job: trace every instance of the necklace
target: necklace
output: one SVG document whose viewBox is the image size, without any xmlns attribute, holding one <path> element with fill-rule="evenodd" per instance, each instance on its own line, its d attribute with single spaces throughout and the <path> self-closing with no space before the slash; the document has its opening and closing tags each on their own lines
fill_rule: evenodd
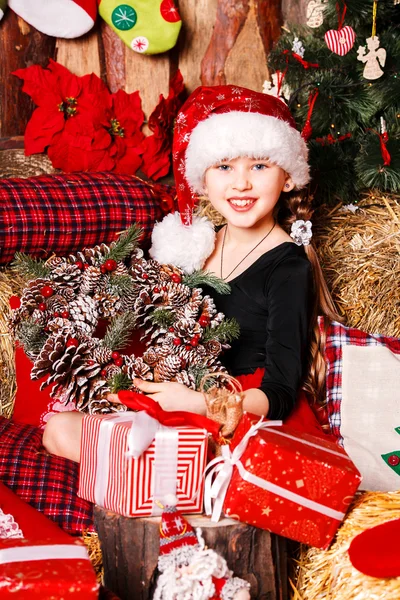
<svg viewBox="0 0 400 600">
<path fill-rule="evenodd" d="M 227 225 L 225 228 L 222 244 L 221 252 L 220 273 L 220 278 L 224 280 L 228 279 L 230 276 L 257 247 L 268 237 L 273 230 L 276 224 L 275 220 L 272 228 L 268 232 L 240 261 L 229 274 L 223 277 L 223 257 L 225 241 L 227 229 Z"/>
</svg>

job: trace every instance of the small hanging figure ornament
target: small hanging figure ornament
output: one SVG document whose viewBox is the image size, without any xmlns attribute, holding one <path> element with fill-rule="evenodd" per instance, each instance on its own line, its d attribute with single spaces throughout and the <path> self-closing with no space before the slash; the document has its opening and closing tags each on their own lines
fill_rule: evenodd
<svg viewBox="0 0 400 600">
<path fill-rule="evenodd" d="M 283 84 L 284 75 L 281 71 L 277 71 L 271 75 L 272 82 L 268 80 L 264 80 L 262 91 L 264 94 L 268 94 L 276 97 L 281 99 L 282 101 L 286 102 L 285 98 L 289 98 L 291 93 L 289 88 L 287 84 Z"/>
<path fill-rule="evenodd" d="M 366 42 L 367 42 L 368 53 L 367 54 L 365 46 L 359 46 L 357 54 L 357 59 L 365 64 L 363 75 L 364 78 L 370 80 L 375 80 L 381 77 L 384 73 L 381 67 L 384 67 L 386 60 L 386 49 L 378 47 L 380 43 L 378 36 L 367 38 Z"/>
<path fill-rule="evenodd" d="M 323 22 L 324 15 L 324 11 L 327 5 L 328 0 L 312 0 L 307 4 L 306 19 L 307 19 L 306 24 L 311 28 L 317 28 L 321 26 Z"/>
</svg>

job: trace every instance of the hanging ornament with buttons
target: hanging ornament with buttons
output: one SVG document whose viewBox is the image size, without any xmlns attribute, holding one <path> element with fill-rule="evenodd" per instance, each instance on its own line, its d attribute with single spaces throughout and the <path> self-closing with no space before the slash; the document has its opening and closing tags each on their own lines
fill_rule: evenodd
<svg viewBox="0 0 400 600">
<path fill-rule="evenodd" d="M 376 34 L 377 0 L 375 0 L 373 4 L 373 20 L 371 37 L 366 39 L 368 53 L 365 46 L 359 46 L 357 53 L 357 59 L 365 64 L 363 75 L 364 78 L 370 80 L 375 80 L 381 77 L 384 73 L 381 67 L 384 67 L 386 60 L 386 51 L 384 48 L 380 48 L 380 41 Z"/>
<path fill-rule="evenodd" d="M 343 9 L 340 8 L 339 2 L 337 3 L 338 25 L 338 30 L 328 30 L 325 34 L 324 38 L 328 48 L 333 52 L 341 56 L 345 55 L 353 48 L 356 36 L 354 29 L 350 26 L 344 26 L 344 20 L 347 9 L 347 5 L 343 1 Z"/>
<path fill-rule="evenodd" d="M 306 24 L 311 28 L 317 28 L 321 26 L 323 22 L 324 15 L 324 11 L 328 3 L 328 0 L 312 0 L 307 4 L 306 19 L 307 19 Z"/>
<path fill-rule="evenodd" d="M 400 475 L 400 451 L 396 449 L 396 451 L 389 452 L 381 455 L 385 463 L 399 475 Z M 399 435 L 400 433 L 400 427 L 398 427 L 394 429 Z"/>
</svg>

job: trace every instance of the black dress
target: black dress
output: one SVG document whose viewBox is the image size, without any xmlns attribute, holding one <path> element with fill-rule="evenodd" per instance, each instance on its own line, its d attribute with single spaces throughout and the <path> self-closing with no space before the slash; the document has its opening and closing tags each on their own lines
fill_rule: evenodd
<svg viewBox="0 0 400 600">
<path fill-rule="evenodd" d="M 260 388 L 269 398 L 269 410 L 266 416 L 271 419 L 283 419 L 288 415 L 293 407 L 303 374 L 309 336 L 309 318 L 312 301 L 313 288 L 312 267 L 302 247 L 290 242 L 284 242 L 261 256 L 241 274 L 229 282 L 232 292 L 228 295 L 221 295 L 206 285 L 203 290 L 214 299 L 217 309 L 230 318 L 234 317 L 240 325 L 240 338 L 231 344 L 231 349 L 225 352 L 221 358 L 223 363 L 232 375 L 252 374 L 259 366 L 265 370 Z"/>
</svg>

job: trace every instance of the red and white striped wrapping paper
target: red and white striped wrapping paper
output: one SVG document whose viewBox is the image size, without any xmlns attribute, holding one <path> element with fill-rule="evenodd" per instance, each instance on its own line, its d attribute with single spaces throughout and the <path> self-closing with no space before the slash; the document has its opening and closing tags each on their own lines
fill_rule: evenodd
<svg viewBox="0 0 400 600">
<path fill-rule="evenodd" d="M 173 478 L 173 487 L 178 500 L 177 508 L 184 513 L 201 513 L 203 506 L 203 476 L 207 459 L 207 450 L 208 434 L 206 430 L 192 427 L 168 428 L 160 426 L 155 439 L 146 451 L 138 459 L 127 456 L 129 448 L 129 436 L 133 421 L 127 420 L 132 413 L 124 413 L 119 420 L 115 420 L 115 415 L 107 415 L 103 417 L 84 415 L 82 431 L 79 496 L 124 516 L 141 517 L 161 514 L 161 508 L 153 501 L 153 491 L 165 489 L 163 478 L 169 479 Z M 102 423 L 107 420 L 113 421 L 109 441 L 106 460 L 101 459 L 102 453 L 99 449 L 99 442 Z M 175 450 L 176 456 L 172 458 L 164 449 L 170 435 L 176 435 L 177 445 Z M 99 477 L 103 489 L 99 500 Z M 160 481 L 155 481 L 157 473 Z"/>
</svg>

